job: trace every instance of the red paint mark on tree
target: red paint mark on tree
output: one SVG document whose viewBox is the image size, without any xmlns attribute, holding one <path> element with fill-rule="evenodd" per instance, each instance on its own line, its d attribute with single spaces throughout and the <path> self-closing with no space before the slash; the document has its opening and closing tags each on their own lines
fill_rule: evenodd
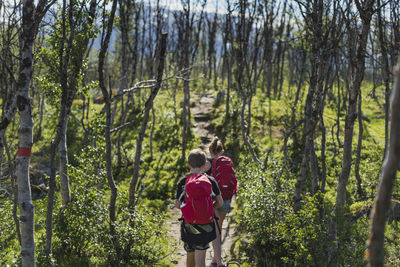
<svg viewBox="0 0 400 267">
<path fill-rule="evenodd" d="M 17 156 L 24 157 L 30 157 L 31 155 L 31 148 L 29 147 L 19 147 Z"/>
</svg>

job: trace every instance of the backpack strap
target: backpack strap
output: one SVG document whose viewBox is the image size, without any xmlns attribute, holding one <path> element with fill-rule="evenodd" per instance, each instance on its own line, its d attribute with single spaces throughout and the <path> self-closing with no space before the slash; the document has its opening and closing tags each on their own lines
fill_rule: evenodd
<svg viewBox="0 0 400 267">
<path fill-rule="evenodd" d="M 218 231 L 220 234 L 221 236 L 221 230 L 218 223 L 219 218 L 216 216 L 214 216 L 215 223 L 217 226 Z"/>
<path fill-rule="evenodd" d="M 212 176 L 216 170 L 217 160 L 221 158 L 222 157 L 224 156 L 220 156 L 212 160 L 211 173 Z"/>
</svg>

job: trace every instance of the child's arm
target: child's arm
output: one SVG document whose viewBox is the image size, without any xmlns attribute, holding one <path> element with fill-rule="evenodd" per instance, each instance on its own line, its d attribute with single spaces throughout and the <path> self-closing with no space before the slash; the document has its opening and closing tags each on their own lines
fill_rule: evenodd
<svg viewBox="0 0 400 267">
<path fill-rule="evenodd" d="M 185 179 L 182 179 L 178 184 L 176 194 L 175 206 L 179 209 L 184 200 L 184 192 L 183 188 L 185 183 Z"/>
<path fill-rule="evenodd" d="M 214 208 L 218 208 L 222 206 L 223 204 L 223 200 L 221 195 L 219 195 L 215 197 L 215 199 Z"/>
<path fill-rule="evenodd" d="M 181 201 L 177 200 L 175 200 L 175 204 L 176 208 L 180 209 L 180 207 L 182 203 Z"/>
</svg>

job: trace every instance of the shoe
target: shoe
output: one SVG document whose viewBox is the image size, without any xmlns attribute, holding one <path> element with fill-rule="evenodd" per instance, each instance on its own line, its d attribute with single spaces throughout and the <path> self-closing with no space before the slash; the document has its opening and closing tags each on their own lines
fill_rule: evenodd
<svg viewBox="0 0 400 267">
<path fill-rule="evenodd" d="M 216 262 L 211 262 L 211 265 L 209 266 L 214 267 L 218 267 Z"/>
</svg>

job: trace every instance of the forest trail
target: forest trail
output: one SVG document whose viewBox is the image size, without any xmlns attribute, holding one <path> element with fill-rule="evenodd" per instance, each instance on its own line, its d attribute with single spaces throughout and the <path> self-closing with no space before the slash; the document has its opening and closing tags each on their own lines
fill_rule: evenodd
<svg viewBox="0 0 400 267">
<path fill-rule="evenodd" d="M 192 105 L 191 110 L 192 115 L 195 121 L 193 128 L 194 133 L 201 138 L 201 143 L 198 147 L 202 149 L 208 154 L 208 145 L 214 136 L 214 134 L 209 131 L 210 122 L 213 110 L 213 105 L 215 101 L 215 96 L 210 93 L 203 93 L 194 97 L 193 101 L 194 105 Z M 180 223 L 178 219 L 181 215 L 180 211 L 172 205 L 170 207 L 170 219 L 167 220 L 167 225 L 169 225 L 169 233 L 175 241 L 175 250 L 172 256 L 172 262 L 176 264 L 175 266 L 182 267 L 186 267 L 186 253 L 183 247 L 183 243 L 180 239 Z M 225 264 L 227 261 L 228 253 L 233 243 L 234 229 L 231 223 L 231 214 L 228 214 L 223 224 L 222 231 L 222 257 Z M 210 247 L 207 251 L 206 258 L 206 266 L 210 266 L 213 253 L 212 245 L 210 242 Z M 234 199 L 232 199 L 232 206 L 234 203 Z"/>
</svg>

